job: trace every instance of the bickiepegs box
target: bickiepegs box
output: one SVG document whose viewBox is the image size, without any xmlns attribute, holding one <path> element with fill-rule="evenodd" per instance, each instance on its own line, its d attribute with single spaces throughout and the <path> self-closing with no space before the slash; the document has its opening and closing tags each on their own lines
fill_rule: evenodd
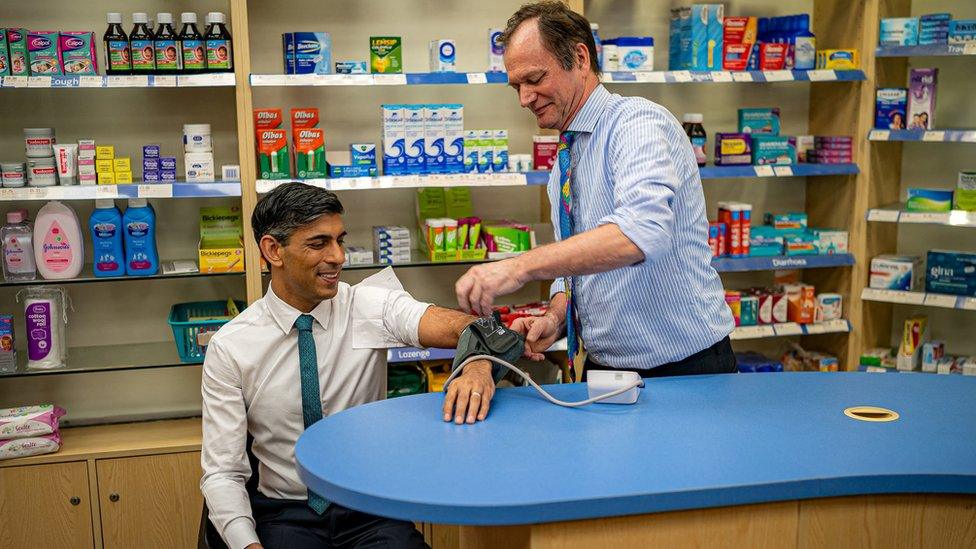
<svg viewBox="0 0 976 549">
<path fill-rule="evenodd" d="M 877 88 L 876 93 L 875 116 L 874 127 L 877 129 L 898 130 L 902 130 L 906 129 L 906 122 L 908 90 L 904 88 Z"/>
<path fill-rule="evenodd" d="M 391 36 L 383 37 L 372 36 L 370 39 L 370 64 L 371 72 L 375 74 L 399 74 L 403 72 L 403 63 L 401 37 L 395 37 Z"/>
<path fill-rule="evenodd" d="M 976 253 L 941 250 L 930 250 L 927 255 L 926 281 L 926 292 L 947 294 L 976 297 Z"/>
<path fill-rule="evenodd" d="M 938 68 L 913 68 L 910 72 L 908 95 L 908 104 L 907 119 L 908 129 L 925 130 L 930 130 L 934 128 L 938 71 Z"/>
</svg>

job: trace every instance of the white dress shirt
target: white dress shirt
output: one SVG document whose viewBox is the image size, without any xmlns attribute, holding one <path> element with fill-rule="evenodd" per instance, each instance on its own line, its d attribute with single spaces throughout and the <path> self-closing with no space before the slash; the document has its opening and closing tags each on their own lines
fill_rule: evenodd
<svg viewBox="0 0 976 549">
<path fill-rule="evenodd" d="M 201 487 L 213 522 L 230 549 L 240 549 L 258 541 L 245 483 L 252 474 L 245 451 L 246 433 L 253 435 L 252 451 L 259 461 L 259 491 L 270 498 L 307 500 L 307 488 L 298 478 L 293 447 L 304 430 L 297 330 L 293 325 L 301 312 L 278 298 L 270 287 L 265 295 L 215 333 L 208 346 L 202 374 L 202 416 L 203 430 Z M 323 418 L 345 409 L 385 398 L 387 387 L 386 348 L 406 345 L 419 347 L 419 323 L 429 304 L 418 302 L 405 291 L 389 267 L 353 286 L 340 282 L 336 297 L 323 301 L 311 311 L 319 375 L 320 394 Z"/>
</svg>

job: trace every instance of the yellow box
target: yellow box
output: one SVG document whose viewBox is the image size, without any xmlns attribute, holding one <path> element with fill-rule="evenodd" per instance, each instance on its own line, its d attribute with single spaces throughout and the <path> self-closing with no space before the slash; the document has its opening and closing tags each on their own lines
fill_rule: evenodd
<svg viewBox="0 0 976 549">
<path fill-rule="evenodd" d="M 115 175 L 115 182 L 118 184 L 129 184 L 133 183 L 132 171 L 116 171 L 114 175 Z"/>
<path fill-rule="evenodd" d="M 106 146 L 96 146 L 96 160 L 110 160 L 114 159 L 115 153 L 114 146 L 110 145 Z"/>
<path fill-rule="evenodd" d="M 244 255 L 243 242 L 226 240 L 220 241 L 210 241 L 202 240 L 199 246 L 199 269 L 201 273 L 236 272 L 244 272 Z"/>
<path fill-rule="evenodd" d="M 114 173 L 109 173 L 103 172 L 98 174 L 98 184 L 104 185 L 105 184 L 116 184 L 116 179 Z"/>
<path fill-rule="evenodd" d="M 131 172 L 131 162 L 129 157 L 121 157 L 113 159 L 114 172 Z"/>
<path fill-rule="evenodd" d="M 112 173 L 115 171 L 113 159 L 96 159 L 96 173 Z"/>
</svg>

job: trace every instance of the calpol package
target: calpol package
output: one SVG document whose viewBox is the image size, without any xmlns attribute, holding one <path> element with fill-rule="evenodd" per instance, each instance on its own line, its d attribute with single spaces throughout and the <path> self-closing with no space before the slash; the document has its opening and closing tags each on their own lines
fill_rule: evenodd
<svg viewBox="0 0 976 549">
<path fill-rule="evenodd" d="M 61 66 L 64 74 L 77 75 L 97 75 L 97 61 L 94 34 L 90 32 L 80 32 L 59 32 L 59 53 Z"/>
<path fill-rule="evenodd" d="M 0 439 L 9 439 L 41 436 L 56 433 L 59 426 L 59 418 L 65 414 L 65 410 L 51 404 L 43 404 L 14 408 L 0 409 Z"/>
<path fill-rule="evenodd" d="M 59 433 L 52 433 L 51 434 L 34 437 L 21 438 L 8 440 L 6 439 L 0 439 L 0 459 L 11 459 L 31 456 L 52 453 L 58 451 L 61 446 L 61 438 Z"/>
</svg>

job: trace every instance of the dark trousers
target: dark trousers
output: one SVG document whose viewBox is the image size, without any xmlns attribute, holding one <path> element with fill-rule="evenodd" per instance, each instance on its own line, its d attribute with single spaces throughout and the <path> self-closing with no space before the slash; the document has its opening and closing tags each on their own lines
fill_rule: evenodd
<svg viewBox="0 0 976 549">
<path fill-rule="evenodd" d="M 678 361 L 647 369 L 612 368 L 601 365 L 593 361 L 588 356 L 584 366 L 582 381 L 586 381 L 588 370 L 620 370 L 637 372 L 642 378 L 708 374 L 737 373 L 737 365 L 729 337 L 725 338 L 712 346 Z"/>
<path fill-rule="evenodd" d="M 266 497 L 259 492 L 251 498 L 252 510 L 255 519 L 257 533 L 261 543 L 267 549 L 291 549 L 372 548 L 411 549 L 428 548 L 421 534 L 411 522 L 380 517 L 332 504 L 319 516 L 302 500 L 283 500 Z"/>
</svg>

